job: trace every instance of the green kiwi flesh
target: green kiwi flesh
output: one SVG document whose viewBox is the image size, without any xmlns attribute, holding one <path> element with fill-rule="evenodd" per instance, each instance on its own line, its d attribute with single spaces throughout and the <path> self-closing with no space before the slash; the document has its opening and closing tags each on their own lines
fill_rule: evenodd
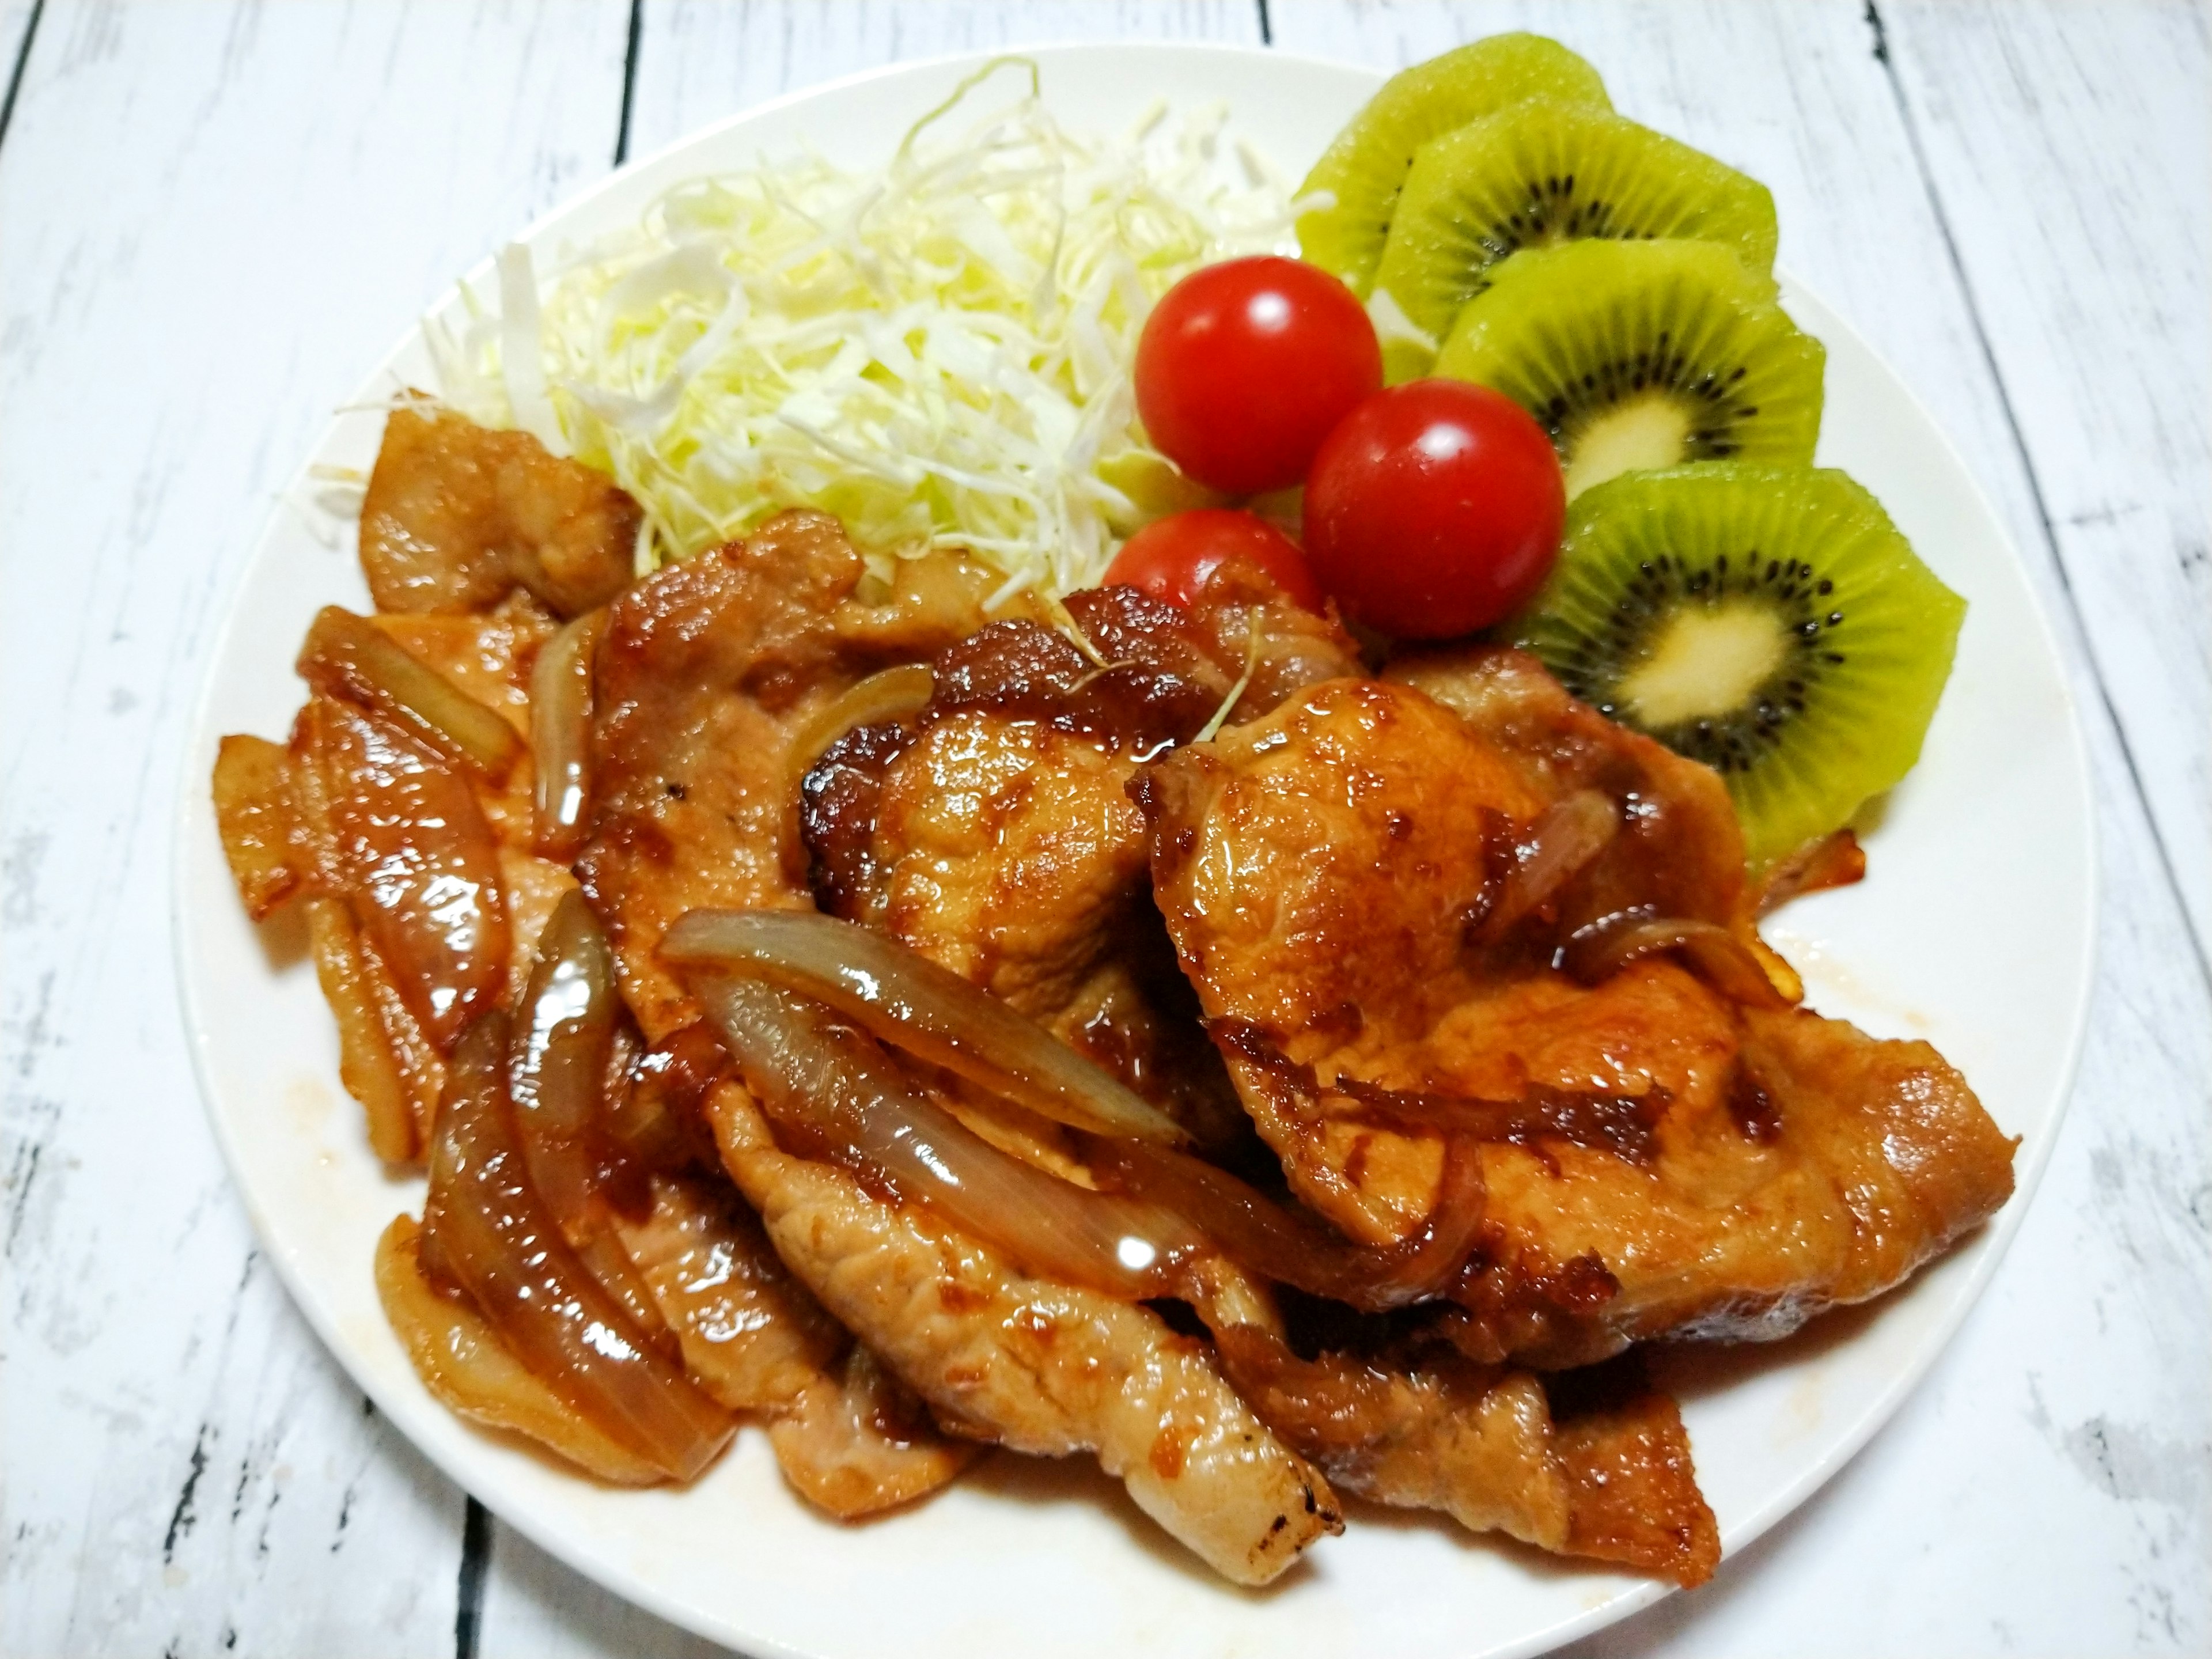
<svg viewBox="0 0 2212 1659">
<path fill-rule="evenodd" d="M 1610 108 L 1601 81 L 1589 64 L 1553 40 L 1516 32 L 1492 36 L 1446 52 L 1393 76 L 1332 143 L 1301 186 L 1301 196 L 1326 191 L 1334 200 L 1301 215 L 1297 226 L 1303 257 L 1338 276 L 1364 299 L 1401 191 L 1418 148 L 1431 139 L 1510 105 L 1538 97 Z"/>
<path fill-rule="evenodd" d="M 1618 240 L 1684 239 L 1718 243 L 1729 248 L 1754 276 L 1770 276 L 1778 235 L 1773 200 L 1765 187 L 1703 153 L 1599 107 L 1538 101 L 1514 106 L 1431 140 L 1418 151 L 1390 223 L 1373 283 L 1415 328 L 1437 342 L 1446 337 L 1462 306 L 1487 288 L 1492 269 L 1518 251 L 1588 238 Z M 1391 366 L 1393 380 L 1413 378 L 1428 366 L 1417 342 L 1398 342 Z"/>
<path fill-rule="evenodd" d="M 1750 863 L 1756 868 L 1842 826 L 1863 801 L 1893 787 L 1913 767 L 1949 672 L 1966 604 L 1923 563 L 1870 493 L 1841 471 L 1717 464 L 1630 475 L 1589 491 L 1571 507 L 1560 557 L 1545 588 L 1505 631 L 1542 659 L 1568 690 L 1614 719 L 1722 773 L 1739 812 Z"/>
<path fill-rule="evenodd" d="M 1569 498 L 1625 471 L 1717 459 L 1788 466 L 1809 464 L 1820 428 L 1825 349 L 1797 329 L 1775 301 L 1771 277 L 1748 270 L 1728 248 L 1714 243 L 1673 239 L 1645 241 L 1582 240 L 1515 253 L 1492 269 L 1488 289 L 1463 307 L 1433 367 L 1436 374 L 1486 384 L 1511 397 L 1547 428 L 1560 455 Z"/>
</svg>

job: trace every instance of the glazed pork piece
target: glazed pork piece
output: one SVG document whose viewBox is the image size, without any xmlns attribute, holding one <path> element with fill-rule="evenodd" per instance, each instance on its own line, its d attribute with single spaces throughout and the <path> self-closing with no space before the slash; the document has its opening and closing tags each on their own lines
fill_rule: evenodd
<svg viewBox="0 0 2212 1659">
<path fill-rule="evenodd" d="M 1355 647 L 1334 623 L 1291 604 L 1259 573 L 1237 564 L 1217 572 L 1188 614 L 1123 586 L 1070 595 L 1064 627 L 1024 619 L 994 623 L 950 647 L 934 660 L 931 700 L 915 719 L 860 728 L 833 744 L 805 779 L 803 822 L 817 896 L 825 910 L 870 924 L 988 989 L 1175 1115 L 1204 1142 L 1220 1142 L 1240 1127 L 1233 1100 L 1149 899 L 1149 834 L 1127 791 L 1145 757 L 1195 734 L 1217 714 L 1254 718 L 1301 686 L 1358 669 Z"/>
<path fill-rule="evenodd" d="M 1334 1519 L 1324 1484 L 1256 1423 L 1195 1345 L 1142 1309 L 1020 1273 L 915 1210 L 872 1196 L 847 1172 L 780 1151 L 738 1086 L 724 1082 L 708 1098 L 726 1163 L 795 1275 L 903 1382 L 972 1437 L 1052 1455 L 1095 1449 L 1150 1510 L 1224 1571 L 1249 1583 L 1273 1576 Z M 586 890 L 616 943 L 626 997 L 649 1037 L 665 1037 L 696 1019 L 698 1006 L 656 954 L 668 926 L 693 908 L 805 906 L 792 803 L 792 746 L 870 670 L 913 648 L 945 621 L 975 636 L 973 616 L 890 601 L 897 629 L 857 610 L 861 564 L 833 520 L 789 514 L 750 539 L 659 573 L 617 602 L 599 653 L 593 746 L 599 815 L 580 866 Z M 1144 870 L 1141 830 L 1115 771 L 1112 782 L 1127 887 Z M 1195 730 L 1231 683 L 1188 697 Z M 1048 1357 L 1048 1316 L 1068 1334 Z"/>
<path fill-rule="evenodd" d="M 552 456 L 536 438 L 520 431 L 489 429 L 434 405 L 395 407 L 363 502 L 360 542 L 362 563 L 377 608 L 385 612 L 467 613 L 486 610 L 519 584 L 561 616 L 574 616 L 606 602 L 631 580 L 642 515 L 636 503 L 601 471 Z"/>
<path fill-rule="evenodd" d="M 1771 988 L 1746 1006 L 1665 953 L 1631 960 L 1591 984 L 1552 966 L 1571 922 L 1641 904 L 1707 919 L 1717 930 L 1739 910 L 1741 861 L 1723 794 L 1650 787 L 1660 763 L 1636 739 L 1572 705 L 1525 658 L 1491 657 L 1463 664 L 1469 720 L 1411 685 L 1342 680 L 1316 688 L 1259 721 L 1176 752 L 1147 773 L 1155 894 L 1252 1117 L 1300 1196 L 1354 1237 L 1384 1242 L 1414 1228 L 1434 1200 L 1448 1128 L 1480 1134 L 1487 1200 L 1485 1247 L 1453 1295 L 1463 1308 L 1453 1334 L 1472 1357 L 1556 1366 L 1586 1363 L 1656 1334 L 1778 1337 L 1829 1304 L 1863 1300 L 1892 1286 L 2000 1206 L 2011 1191 L 2011 1148 L 1953 1068 L 1924 1043 L 1885 1042 L 1788 1006 Z M 1569 792 L 1606 787 L 1623 823 L 1513 928 L 1491 921 L 1516 868 L 1516 842 Z M 1703 868 L 1709 891 L 1679 873 Z"/>
</svg>

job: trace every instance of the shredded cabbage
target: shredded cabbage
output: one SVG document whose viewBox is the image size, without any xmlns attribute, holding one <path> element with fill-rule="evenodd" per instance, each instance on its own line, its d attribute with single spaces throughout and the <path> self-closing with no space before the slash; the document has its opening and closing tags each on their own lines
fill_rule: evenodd
<svg viewBox="0 0 2212 1659">
<path fill-rule="evenodd" d="M 1224 176 L 1218 107 L 1170 124 L 1158 105 L 1120 141 L 1086 141 L 1066 133 L 1041 106 L 1036 64 L 1005 58 L 986 67 L 914 128 L 881 173 L 854 176 L 811 155 L 681 185 L 656 203 L 636 228 L 568 258 L 540 290 L 507 254 L 501 261 L 501 316 L 478 314 L 459 339 L 431 327 L 447 398 L 478 420 L 525 428 L 615 477 L 645 507 L 651 544 L 641 562 L 683 556 L 740 535 L 779 508 L 804 504 L 836 514 L 877 569 L 938 546 L 965 547 L 1006 574 L 1006 594 L 1032 585 L 1055 594 L 1095 582 L 1123 534 L 1190 490 L 1137 429 L 1130 375 L 1138 336 L 1148 308 L 1173 282 L 1203 262 L 1290 246 L 1290 191 L 1247 146 L 1241 176 Z M 1027 71 L 1027 94 L 947 140 L 939 131 L 985 78 L 1008 67 Z"/>
</svg>

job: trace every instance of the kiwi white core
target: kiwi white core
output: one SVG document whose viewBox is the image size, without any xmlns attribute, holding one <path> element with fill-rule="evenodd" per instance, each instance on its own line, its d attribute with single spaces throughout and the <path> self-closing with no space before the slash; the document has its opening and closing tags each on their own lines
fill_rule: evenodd
<svg viewBox="0 0 2212 1659">
<path fill-rule="evenodd" d="M 1620 683 L 1618 698 L 1627 714 L 1646 728 L 1660 728 L 1692 719 L 1720 717 L 1742 707 L 1787 658 L 1789 633 L 1770 606 L 1749 603 L 1680 608 L 1667 619 L 1648 653 Z"/>
<path fill-rule="evenodd" d="M 1627 471 L 1671 466 L 1686 459 L 1693 416 L 1676 398 L 1664 392 L 1650 392 L 1623 401 L 1592 416 L 1572 434 L 1564 477 L 1566 496 L 1571 501 L 1585 490 Z"/>
</svg>

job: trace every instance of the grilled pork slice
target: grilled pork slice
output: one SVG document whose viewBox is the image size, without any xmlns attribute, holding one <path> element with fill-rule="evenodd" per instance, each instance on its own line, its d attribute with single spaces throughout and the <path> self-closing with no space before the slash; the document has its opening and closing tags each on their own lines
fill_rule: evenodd
<svg viewBox="0 0 2212 1659">
<path fill-rule="evenodd" d="M 1370 1356 L 1336 1351 L 1301 1360 L 1277 1334 L 1250 1325 L 1230 1325 L 1217 1334 L 1224 1370 L 1262 1418 L 1347 1492 L 1396 1507 L 1443 1511 L 1473 1532 L 1497 1530 L 1550 1552 L 1613 1560 L 1692 1586 L 1710 1577 L 1720 1554 L 1717 1525 L 1697 1485 L 1679 1409 L 1668 1396 L 1646 1387 L 1632 1361 L 1547 1383 L 1529 1371 L 1473 1362 L 1436 1340 L 1394 1342 Z"/>
<path fill-rule="evenodd" d="M 360 555 L 378 610 L 388 612 L 465 612 L 485 609 L 519 584 L 563 617 L 575 615 L 610 600 L 632 577 L 641 513 L 635 502 L 602 471 L 551 455 L 536 438 L 519 431 L 490 429 L 433 405 L 394 408 L 363 500 Z"/>
<path fill-rule="evenodd" d="M 2011 1191 L 2011 1150 L 1960 1078 L 1925 1043 L 1882 1042 L 1808 1013 L 1741 1006 L 1663 956 L 1635 962 L 1589 987 L 1553 969 L 1545 909 L 1504 938 L 1489 933 L 1504 848 L 1551 804 L 1544 756 L 1603 733 L 1534 725 L 1508 748 L 1419 691 L 1392 683 L 1338 681 L 1154 766 L 1142 790 L 1152 819 L 1154 892 L 1206 1014 L 1227 1042 L 1241 1097 L 1299 1195 L 1354 1237 L 1381 1242 L 1408 1233 L 1434 1201 L 1445 1128 L 1480 1134 L 1488 1197 L 1486 1250 L 1455 1295 L 1469 1310 L 1462 1346 L 1478 1359 L 1581 1364 L 1664 1331 L 1765 1338 L 1785 1334 L 1821 1307 L 1878 1294 L 1991 1212 Z M 1607 902 L 1635 898 L 1632 860 L 1601 875 Z M 1734 893 L 1653 899 L 1732 915 Z"/>
<path fill-rule="evenodd" d="M 749 538 L 671 566 L 629 588 L 611 609 L 595 671 L 591 767 L 597 804 L 591 837 L 575 869 L 617 951 L 626 1000 L 651 1042 L 696 1020 L 697 1007 L 654 955 L 665 930 L 690 908 L 808 905 L 805 853 L 798 834 L 794 744 L 815 731 L 840 696 L 875 668 L 927 657 L 982 624 L 980 580 L 964 556 L 936 555 L 903 565 L 879 601 L 859 597 L 866 567 L 834 518 L 797 511 L 774 518 Z"/>
<path fill-rule="evenodd" d="M 921 1395 L 940 1421 L 964 1434 L 1043 1456 L 1091 1451 L 1150 1516 L 1224 1576 L 1240 1583 L 1263 1583 L 1279 1575 L 1316 1536 L 1342 1529 L 1334 1498 L 1323 1476 L 1277 1439 L 1221 1376 L 1202 1342 L 1178 1335 L 1147 1308 L 1019 1273 L 993 1249 L 942 1226 L 916 1206 L 884 1202 L 844 1170 L 782 1153 L 744 1088 L 725 1084 L 710 1095 L 708 1108 L 726 1166 L 759 1212 L 780 1255 L 828 1309 Z"/>
<path fill-rule="evenodd" d="M 795 512 L 775 519 L 750 538 L 667 568 L 632 587 L 612 606 L 597 664 L 592 754 L 597 817 L 576 872 L 616 951 L 626 1000 L 648 1040 L 655 1042 L 700 1017 L 695 1004 L 655 957 L 661 935 L 692 908 L 805 905 L 802 869 L 792 869 L 787 823 L 793 811 L 787 753 L 793 732 L 857 678 L 831 626 L 831 612 L 860 584 L 864 565 L 833 518 Z"/>
<path fill-rule="evenodd" d="M 758 1221 L 727 1188 L 695 1178 L 655 1176 L 649 1214 L 619 1223 L 621 1240 L 678 1340 L 686 1370 L 720 1405 L 765 1416 L 773 1449 L 787 1480 L 806 1498 L 840 1518 L 856 1518 L 916 1499 L 949 1482 L 977 1454 L 975 1446 L 942 1436 L 912 1395 L 823 1310 L 774 1254 Z"/>
<path fill-rule="evenodd" d="M 1357 668 L 1354 647 L 1334 622 L 1291 605 L 1260 574 L 1237 564 L 1217 572 L 1188 612 L 1121 586 L 1071 595 L 1063 626 L 1010 619 L 961 639 L 935 659 L 932 699 L 916 718 L 859 729 L 833 747 L 808 775 L 804 822 L 817 896 L 826 909 L 878 927 L 1007 1001 L 1178 1117 L 1202 1142 L 1222 1140 L 1239 1118 L 1218 1060 L 1197 1032 L 1193 1003 L 1147 896 L 1149 843 L 1146 824 L 1127 793 L 1143 757 L 1199 732 L 1244 678 L 1232 714 L 1254 716 L 1304 684 Z M 979 1102 L 966 1112 L 973 1126 L 991 1135 Z"/>
</svg>

